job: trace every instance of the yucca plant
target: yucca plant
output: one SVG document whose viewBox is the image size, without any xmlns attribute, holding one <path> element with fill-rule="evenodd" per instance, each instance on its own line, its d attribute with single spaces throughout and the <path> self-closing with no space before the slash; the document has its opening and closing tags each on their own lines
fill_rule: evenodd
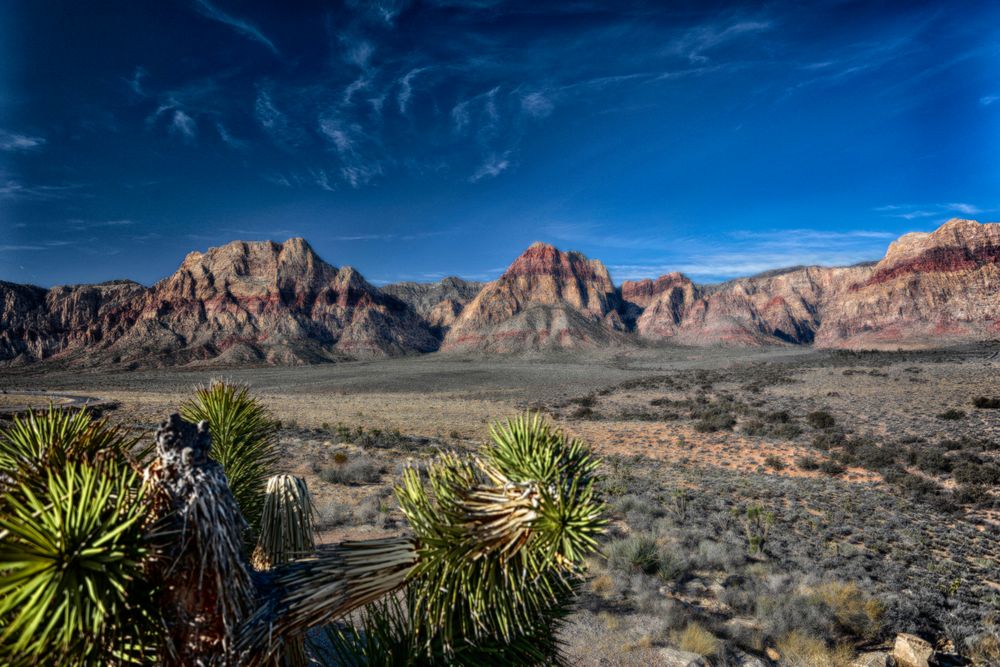
<svg viewBox="0 0 1000 667">
<path fill-rule="evenodd" d="M 0 660 L 8 664 L 112 664 L 139 660 L 146 646 L 155 640 L 151 596 L 144 575 L 144 562 L 149 553 L 146 532 L 147 503 L 138 477 L 124 456 L 134 441 L 120 429 L 94 419 L 85 411 L 73 414 L 51 409 L 19 419 L 0 436 L 0 458 L 6 485 L 0 501 Z"/>
<path fill-rule="evenodd" d="M 46 410 L 29 412 L 25 415 L 15 416 L 10 426 L 0 432 L 0 478 L 43 481 L 47 469 L 59 468 L 69 461 L 94 462 L 100 458 L 123 462 L 138 440 L 120 426 L 112 425 L 106 420 L 96 420 L 88 410 L 71 411 L 50 405 Z"/>
<path fill-rule="evenodd" d="M 270 478 L 267 482 L 259 538 L 251 561 L 257 570 L 267 570 L 295 559 L 309 556 L 315 551 L 315 536 L 312 519 L 315 511 L 305 480 L 291 475 L 282 474 Z"/>
<path fill-rule="evenodd" d="M 277 436 L 279 426 L 259 400 L 251 395 L 248 386 L 213 380 L 208 386 L 197 388 L 193 399 L 181 407 L 181 416 L 190 423 L 208 422 L 211 434 L 210 456 L 222 466 L 230 489 L 251 532 L 251 539 L 255 539 L 259 530 L 267 479 L 276 474 L 280 454 Z"/>
<path fill-rule="evenodd" d="M 580 443 L 550 429 L 538 416 L 525 416 L 493 427 L 490 443 L 475 457 L 444 454 L 427 468 L 426 478 L 409 468 L 395 492 L 412 534 L 312 548 L 311 505 L 304 483 L 286 475 L 264 482 L 277 461 L 276 425 L 245 387 L 213 383 L 156 431 L 156 456 L 139 479 L 127 454 L 132 442 L 108 424 L 54 411 L 22 420 L 0 437 L 0 469 L 5 487 L 0 512 L 0 657 L 8 663 L 115 664 L 154 660 L 160 664 L 303 665 L 303 633 L 360 610 L 359 627 L 333 633 L 333 650 L 344 655 L 339 664 L 549 664 L 559 662 L 558 626 L 570 607 L 583 558 L 595 548 L 602 507 L 593 490 L 597 463 Z M 264 521 L 254 559 L 247 558 L 245 513 Z"/>
</svg>

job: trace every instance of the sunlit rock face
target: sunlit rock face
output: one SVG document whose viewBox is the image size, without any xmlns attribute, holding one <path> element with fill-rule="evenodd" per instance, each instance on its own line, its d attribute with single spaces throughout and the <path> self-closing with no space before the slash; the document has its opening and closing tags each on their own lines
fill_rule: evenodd
<svg viewBox="0 0 1000 667">
<path fill-rule="evenodd" d="M 425 322 L 401 301 L 380 292 L 351 267 L 336 268 L 321 260 L 303 239 L 291 239 L 285 242 L 235 242 L 201 253 L 190 253 L 175 273 L 150 288 L 124 282 L 36 291 L 3 287 L 4 303 L 11 302 L 10 314 L 4 310 L 5 338 L 18 336 L 21 346 L 6 342 L 0 350 L 8 360 L 21 356 L 26 360 L 59 357 L 70 361 L 132 363 L 155 365 L 198 362 L 246 362 L 301 363 L 343 358 L 373 357 L 432 351 L 438 345 Z"/>
<path fill-rule="evenodd" d="M 548 244 L 535 243 L 513 262 L 499 279 L 485 285 L 478 295 L 466 305 L 451 327 L 442 346 L 442 350 L 461 351 L 513 352 L 530 349 L 590 347 L 621 343 L 626 340 L 619 310 L 619 297 L 605 266 L 597 260 L 590 260 L 578 253 L 561 251 Z"/>
</svg>

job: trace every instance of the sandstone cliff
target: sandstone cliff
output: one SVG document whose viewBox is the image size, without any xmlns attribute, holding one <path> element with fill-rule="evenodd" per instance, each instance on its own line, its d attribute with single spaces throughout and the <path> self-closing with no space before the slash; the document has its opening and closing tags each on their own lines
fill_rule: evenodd
<svg viewBox="0 0 1000 667">
<path fill-rule="evenodd" d="M 852 281 L 841 297 L 828 305 L 824 312 L 823 324 L 816 338 L 817 345 L 831 347 L 908 347 L 951 342 L 1000 338 L 1000 223 L 982 224 L 972 220 L 952 219 L 932 233 L 912 233 L 903 236 L 891 245 L 886 255 L 867 276 Z"/>
<path fill-rule="evenodd" d="M 0 282 L 0 364 L 21 364 L 44 359 L 60 359 L 70 363 L 142 365 L 263 362 L 287 364 L 429 352 L 438 349 L 477 352 L 500 352 L 617 345 L 638 339 L 696 345 L 814 344 L 826 347 L 921 347 L 1000 338 L 1000 224 L 955 219 L 932 233 L 908 234 L 895 241 L 878 263 L 837 268 L 799 267 L 702 287 L 677 272 L 652 280 L 626 281 L 618 291 L 603 263 L 541 243 L 532 244 L 497 281 L 483 285 L 451 278 L 432 284 L 401 283 L 378 290 L 351 267 L 332 267 L 317 256 L 305 241 L 234 243 L 187 256 L 176 272 L 150 288 L 128 281 L 43 288 Z"/>
<path fill-rule="evenodd" d="M 590 260 L 578 253 L 560 251 L 548 244 L 535 243 L 513 262 L 499 279 L 487 284 L 472 301 L 465 305 L 444 340 L 442 350 L 504 352 L 559 347 L 590 347 L 621 341 L 624 329 L 619 310 L 619 298 L 606 267 L 598 260 Z"/>
<path fill-rule="evenodd" d="M 4 359 L 25 361 L 52 357 L 148 365 L 186 363 L 199 361 L 297 363 L 431 351 L 438 346 L 426 323 L 404 303 L 378 291 L 351 267 L 336 268 L 322 261 L 302 238 L 284 242 L 236 242 L 201 253 L 190 253 L 176 272 L 149 289 L 133 283 L 111 283 L 95 286 L 57 287 L 50 290 L 4 285 L 0 290 L 3 297 L 4 338 L 0 339 L 0 354 Z"/>
</svg>

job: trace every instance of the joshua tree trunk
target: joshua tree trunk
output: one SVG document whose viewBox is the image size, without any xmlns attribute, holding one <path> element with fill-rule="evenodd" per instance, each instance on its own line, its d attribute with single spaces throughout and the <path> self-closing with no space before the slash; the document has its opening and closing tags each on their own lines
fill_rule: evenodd
<svg viewBox="0 0 1000 667">
<path fill-rule="evenodd" d="M 220 466 L 208 457 L 210 442 L 207 422 L 192 426 L 175 413 L 156 431 L 156 460 L 145 472 L 156 498 L 157 527 L 155 531 L 160 553 L 149 574 L 151 579 L 162 584 L 160 606 L 169 630 L 160 658 L 162 664 L 185 666 L 282 664 L 284 640 L 346 613 L 401 586 L 417 559 L 414 543 L 406 537 L 340 544 L 307 558 L 263 572 L 253 571 L 242 538 L 246 527 Z"/>
</svg>

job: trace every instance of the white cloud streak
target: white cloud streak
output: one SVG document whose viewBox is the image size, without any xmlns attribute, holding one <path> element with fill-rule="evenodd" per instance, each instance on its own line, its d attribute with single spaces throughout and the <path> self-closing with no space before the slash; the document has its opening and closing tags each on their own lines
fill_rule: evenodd
<svg viewBox="0 0 1000 667">
<path fill-rule="evenodd" d="M 9 132 L 0 130 L 0 151 L 11 152 L 25 152 L 37 150 L 46 144 L 46 139 L 41 137 Z"/>
<path fill-rule="evenodd" d="M 230 15 L 211 4 L 206 0 L 195 0 L 196 7 L 200 13 L 208 18 L 229 26 L 242 35 L 265 46 L 276 56 L 281 56 L 275 44 L 255 26 L 246 20 Z"/>
</svg>

